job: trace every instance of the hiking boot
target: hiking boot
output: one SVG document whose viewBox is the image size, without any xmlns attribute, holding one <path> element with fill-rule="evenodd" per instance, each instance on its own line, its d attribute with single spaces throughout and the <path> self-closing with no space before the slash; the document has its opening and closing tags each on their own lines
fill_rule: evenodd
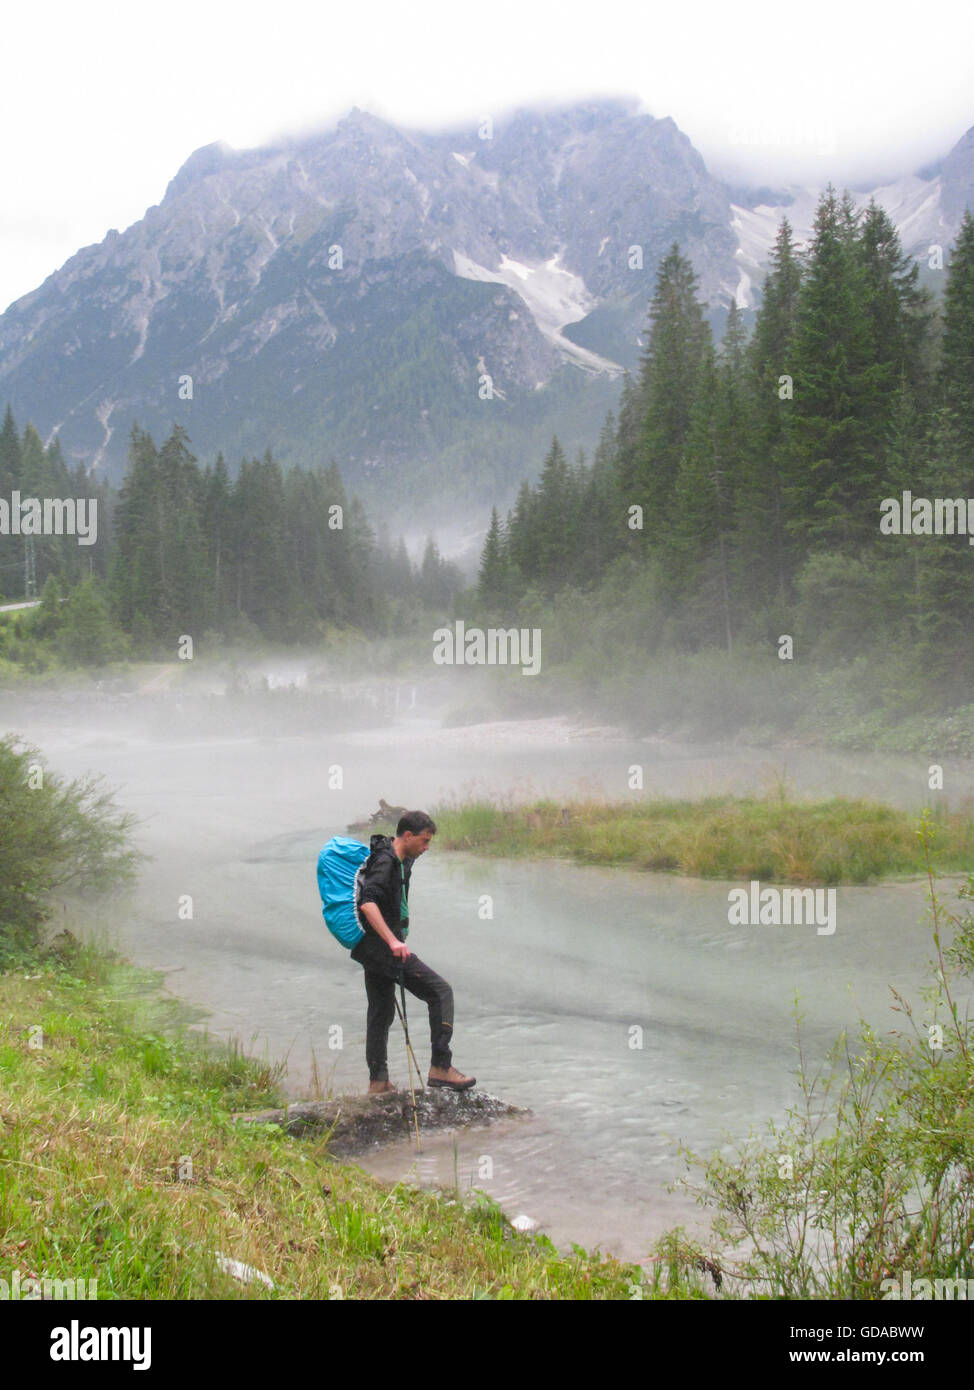
<svg viewBox="0 0 974 1390">
<path fill-rule="evenodd" d="M 370 1081 L 368 1091 L 368 1095 L 379 1095 L 392 1092 L 396 1089 L 388 1079 L 383 1081 Z"/>
<path fill-rule="evenodd" d="M 440 1087 L 460 1091 L 466 1090 L 474 1086 L 476 1081 L 476 1077 L 467 1077 L 452 1066 L 448 1069 L 431 1067 L 428 1076 L 428 1086 L 433 1087 Z"/>
</svg>

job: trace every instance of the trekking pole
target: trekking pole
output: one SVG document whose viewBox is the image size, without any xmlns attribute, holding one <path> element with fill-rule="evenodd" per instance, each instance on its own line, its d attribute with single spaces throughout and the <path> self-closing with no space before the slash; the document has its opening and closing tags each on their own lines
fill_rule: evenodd
<svg viewBox="0 0 974 1390">
<path fill-rule="evenodd" d="M 402 970 L 400 968 L 399 981 L 402 1004 L 401 1011 L 399 1007 L 399 1002 L 395 1000 L 397 1009 L 400 1013 L 400 1018 L 403 1025 L 407 1051 L 407 1063 L 410 1085 L 412 1110 L 417 1148 L 419 1152 L 420 1143 L 415 1095 L 412 1073 L 412 1064 L 415 1059 L 413 1055 L 408 1033 L 408 1028 L 406 1020 L 405 996 Z M 417 1064 L 417 1076 L 419 1076 L 419 1069 Z"/>
<path fill-rule="evenodd" d="M 403 1026 L 408 1053 L 412 1058 L 412 1062 L 416 1070 L 417 1078 L 420 1083 L 421 1089 L 425 1089 L 421 1076 L 421 1071 L 409 1038 L 405 1010 L 405 996 L 402 970 L 400 969 L 399 980 L 402 1006 L 401 1010 L 398 1002 L 393 995 L 397 1011 Z"/>
<path fill-rule="evenodd" d="M 406 1038 L 406 1044 L 408 1052 L 408 1056 L 411 1056 L 413 1066 L 415 1066 L 417 1077 L 420 1083 L 421 1089 L 426 1089 L 422 1082 L 420 1069 L 409 1039 L 404 1014 L 404 1009 L 400 1009 L 398 1001 L 394 1001 L 401 1021 L 403 1025 Z M 403 1005 L 406 1003 L 403 998 Z"/>
</svg>

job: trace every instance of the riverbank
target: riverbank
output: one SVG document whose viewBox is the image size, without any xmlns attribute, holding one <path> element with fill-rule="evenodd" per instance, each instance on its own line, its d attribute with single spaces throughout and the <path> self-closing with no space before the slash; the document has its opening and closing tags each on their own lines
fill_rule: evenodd
<svg viewBox="0 0 974 1390">
<path fill-rule="evenodd" d="M 279 1069 L 243 1055 L 235 1044 L 219 1049 L 186 1030 L 183 1006 L 158 992 L 157 978 L 104 951 L 61 936 L 59 953 L 32 959 L 0 975 L 0 1156 L 6 1175 L 0 1194 L 0 1272 L 4 1278 L 96 1279 L 98 1298 L 178 1299 L 253 1298 L 558 1299 L 629 1299 L 641 1269 L 576 1248 L 562 1256 L 546 1238 L 516 1232 L 498 1206 L 482 1194 L 432 1193 L 376 1181 L 330 1154 L 328 1133 L 295 1141 L 278 1124 L 239 1124 L 234 1116 L 283 1104 Z M 675 1284 L 669 1296 L 694 1296 Z"/>
<path fill-rule="evenodd" d="M 621 738 L 675 746 L 714 743 L 780 752 L 791 749 L 851 750 L 932 759 L 974 760 L 974 703 L 943 708 L 922 685 L 905 693 L 895 661 L 883 672 L 866 660 L 814 668 L 797 684 L 775 656 L 769 669 L 766 651 L 670 653 L 632 670 L 601 652 L 590 667 L 546 658 L 540 681 L 510 681 L 504 669 L 433 666 L 430 661 L 425 627 L 367 641 L 353 633 L 334 634 L 328 642 L 303 647 L 269 642 L 256 645 L 216 638 L 201 643 L 191 660 L 156 659 L 120 660 L 96 668 L 34 659 L 25 635 L 33 615 L 30 611 L 0 614 L 0 696 L 112 709 L 119 716 L 140 703 L 169 727 L 225 728 L 232 705 L 234 725 L 311 729 L 360 728 L 371 721 L 434 720 L 447 731 L 565 722 L 579 732 L 606 725 Z M 557 650 L 554 634 L 546 630 L 546 643 Z"/>
<path fill-rule="evenodd" d="M 696 800 L 658 799 L 612 803 L 600 800 L 538 801 L 517 807 L 477 799 L 434 808 L 440 846 L 490 855 L 568 858 L 580 864 L 624 866 L 649 871 L 667 871 L 702 879 L 753 880 L 799 884 L 867 884 L 884 878 L 922 875 L 925 870 L 923 847 L 917 833 L 922 817 L 873 800 L 859 799 L 798 800 L 774 792 L 763 797 L 711 796 Z M 968 872 L 974 855 L 974 815 L 939 806 L 930 813 L 932 844 L 941 871 Z"/>
</svg>

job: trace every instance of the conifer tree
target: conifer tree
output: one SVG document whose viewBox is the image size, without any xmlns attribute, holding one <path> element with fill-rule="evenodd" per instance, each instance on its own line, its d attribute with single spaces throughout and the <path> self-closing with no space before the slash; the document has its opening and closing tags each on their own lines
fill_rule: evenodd
<svg viewBox="0 0 974 1390">
<path fill-rule="evenodd" d="M 13 491 L 19 490 L 22 473 L 21 450 L 20 440 L 11 407 L 8 402 L 0 435 L 0 497 L 10 506 Z M 0 595 L 20 597 L 24 591 L 23 539 L 20 535 L 0 534 Z"/>
<path fill-rule="evenodd" d="M 23 499 L 38 499 L 42 505 L 45 499 L 61 496 L 65 490 L 62 486 L 63 478 L 59 477 L 37 430 L 32 423 L 28 423 L 23 432 L 20 451 L 21 467 L 20 489 Z M 61 573 L 63 539 L 51 534 L 35 533 L 32 538 L 36 584 L 40 590 L 49 575 Z"/>
<path fill-rule="evenodd" d="M 206 613 L 208 570 L 201 520 L 204 480 L 190 451 L 185 430 L 178 424 L 160 449 L 133 424 L 130 446 L 130 467 L 122 488 L 117 514 L 117 539 L 111 569 L 110 585 L 115 611 L 124 629 L 138 631 L 168 645 L 185 633 L 199 635 Z"/>
<path fill-rule="evenodd" d="M 780 224 L 763 289 L 763 298 L 747 353 L 747 426 L 746 465 L 742 467 L 734 499 L 737 563 L 742 582 L 745 577 L 756 605 L 785 599 L 796 563 L 795 543 L 786 526 L 788 518 L 785 502 L 787 419 L 792 403 L 790 394 L 794 377 L 794 339 L 802 271 L 794 249 L 790 224 L 786 217 Z"/>
<path fill-rule="evenodd" d="M 417 579 L 418 592 L 423 601 L 432 609 L 440 609 L 449 604 L 460 587 L 460 576 L 455 566 L 450 562 L 443 560 L 434 537 L 430 535 L 427 540 Z"/>
<path fill-rule="evenodd" d="M 540 570 L 535 521 L 536 513 L 536 497 L 529 483 L 525 479 L 520 486 L 515 505 L 507 519 L 508 552 L 509 557 L 518 575 L 526 582 L 532 583 L 540 576 Z"/>
<path fill-rule="evenodd" d="M 204 497 L 202 517 L 211 587 L 207 612 L 208 620 L 220 628 L 227 622 L 232 610 L 231 570 L 232 566 L 231 509 L 231 485 L 225 461 L 221 450 L 212 468 L 204 471 Z"/>
<path fill-rule="evenodd" d="M 634 496 L 637 486 L 636 480 L 643 414 L 640 389 L 627 370 L 624 375 L 619 405 L 618 421 L 614 442 L 614 469 L 616 476 L 616 488 L 625 507 L 642 502 Z M 639 544 L 636 535 L 627 529 L 627 541 L 633 545 Z"/>
<path fill-rule="evenodd" d="M 504 548 L 502 528 L 496 507 L 492 507 L 490 522 L 485 539 L 479 567 L 477 591 L 481 601 L 487 605 L 493 606 L 503 601 L 504 573 Z"/>
<path fill-rule="evenodd" d="M 886 211 L 871 199 L 863 218 L 857 247 L 865 274 L 865 312 L 871 333 L 870 355 L 884 370 L 877 378 L 877 399 L 882 408 L 889 393 L 897 389 L 904 376 L 914 397 L 923 400 L 927 389 L 926 373 L 927 345 L 932 316 L 929 294 L 919 286 L 919 264 L 903 252 L 896 227 Z M 886 410 L 877 410 L 877 423 L 881 428 L 886 418 Z"/>
<path fill-rule="evenodd" d="M 552 591 L 565 582 L 568 574 L 572 549 L 572 526 L 574 493 L 573 478 L 560 443 L 556 436 L 544 461 L 535 496 L 534 524 L 536 529 L 534 539 L 536 574 L 547 590 Z"/>
<path fill-rule="evenodd" d="M 719 642 L 730 652 L 733 648 L 734 621 L 729 545 L 732 522 L 732 494 L 735 442 L 728 418 L 727 382 L 721 383 L 721 370 L 733 373 L 733 354 L 740 351 L 736 322 L 731 324 L 731 361 L 718 368 L 711 344 L 705 347 L 700 363 L 687 440 L 677 477 L 674 512 L 668 536 L 661 546 L 663 581 L 683 611 L 683 636 L 693 647 L 702 642 Z"/>
<path fill-rule="evenodd" d="M 579 479 L 576 501 L 576 553 L 572 568 L 573 580 L 581 584 L 597 583 L 611 564 L 629 549 L 632 532 L 626 524 L 627 516 L 624 500 L 618 493 L 618 477 L 615 464 L 617 429 L 615 417 L 610 410 L 603 425 L 591 468 Z"/>
<path fill-rule="evenodd" d="M 51 637 L 63 623 L 61 607 L 64 596 L 58 580 L 54 575 L 50 575 L 43 586 L 40 605 L 35 614 L 33 627 L 35 632 L 42 637 Z"/>
<path fill-rule="evenodd" d="M 659 268 L 650 313 L 651 326 L 647 348 L 641 363 L 640 393 L 643 409 L 639 441 L 630 473 L 619 475 L 623 491 L 645 507 L 644 537 L 651 542 L 662 537 L 673 513 L 673 493 L 682 452 L 688 436 L 690 417 L 702 354 L 711 342 L 710 330 L 696 296 L 698 282 L 691 263 L 675 242 Z"/>
<path fill-rule="evenodd" d="M 392 554 L 389 566 L 389 578 L 388 585 L 393 594 L 399 596 L 407 596 L 413 592 L 414 584 L 413 568 L 404 539 L 401 535 Z"/>
<path fill-rule="evenodd" d="M 153 541 L 153 499 L 157 453 L 151 437 L 133 422 L 129 442 L 128 467 L 120 492 L 115 518 L 115 545 L 109 568 L 109 587 L 115 616 L 125 631 L 132 632 L 139 619 L 142 628 L 151 627 L 158 607 L 158 585 L 155 573 Z"/>
<path fill-rule="evenodd" d="M 154 482 L 155 551 L 157 570 L 156 630 L 161 639 L 172 642 L 185 633 L 199 636 L 206 617 L 209 584 L 206 548 L 201 522 L 204 494 L 203 477 L 189 448 L 188 436 L 182 426 L 177 425 L 159 450 Z"/>
<path fill-rule="evenodd" d="M 950 257 L 944 299 L 944 329 L 941 350 L 940 380 L 942 401 L 962 455 L 974 465 L 974 217 L 968 207 L 964 214 L 958 236 Z"/>
<path fill-rule="evenodd" d="M 320 476 L 320 510 L 315 523 L 314 550 L 318 558 L 319 589 L 319 609 L 324 618 L 343 627 L 357 625 L 365 609 L 371 610 L 373 588 L 378 586 L 380 577 L 371 573 L 370 561 L 372 538 L 366 531 L 364 516 L 350 502 L 338 467 L 332 460 Z M 341 526 L 333 525 L 340 518 Z"/>
<path fill-rule="evenodd" d="M 8 402 L 5 412 L 3 424 L 0 430 L 0 495 L 6 496 L 8 500 L 10 491 L 19 487 L 22 474 L 21 449 L 19 437 L 11 407 Z"/>
<path fill-rule="evenodd" d="M 61 611 L 61 621 L 57 635 L 57 641 L 60 654 L 67 663 L 88 666 L 101 666 L 122 654 L 120 636 L 112 625 L 99 582 L 90 575 L 75 587 Z"/>
<path fill-rule="evenodd" d="M 375 537 L 362 503 L 357 495 L 353 495 L 345 510 L 346 524 L 342 532 L 330 533 L 343 538 L 335 553 L 344 554 L 344 564 L 339 573 L 339 583 L 344 602 L 344 621 L 346 625 L 359 628 L 368 632 L 374 631 L 379 620 L 381 604 L 375 581 Z M 445 577 L 452 592 L 455 587 L 453 567 L 448 565 Z"/>
<path fill-rule="evenodd" d="M 974 496 L 974 328 L 970 316 L 974 309 L 974 219 L 967 209 L 950 259 L 944 301 L 938 409 L 932 413 L 926 434 L 912 419 L 913 457 L 901 461 L 889 492 L 898 497 L 903 489 L 928 498 L 969 498 Z M 974 655 L 968 642 L 974 615 L 973 552 L 965 536 L 915 536 L 889 539 L 902 548 L 908 547 L 913 561 L 913 608 L 917 632 L 916 658 L 918 667 L 941 706 L 969 702 L 969 687 L 974 678 Z"/>
<path fill-rule="evenodd" d="M 287 562 L 285 505 L 283 477 L 280 467 L 268 449 L 262 459 L 243 460 L 232 494 L 237 614 L 253 622 L 261 631 L 269 633 L 287 626 L 290 596 L 290 575 Z"/>
<path fill-rule="evenodd" d="M 876 437 L 875 405 L 885 371 L 871 354 L 872 340 L 866 310 L 865 271 L 854 242 L 855 228 L 847 198 L 840 202 L 830 184 L 817 207 L 814 239 L 800 293 L 794 347 L 795 358 L 794 401 L 789 417 L 787 500 L 790 514 L 788 524 L 804 543 L 853 548 L 874 537 L 875 512 L 882 468 L 882 440 Z"/>
</svg>

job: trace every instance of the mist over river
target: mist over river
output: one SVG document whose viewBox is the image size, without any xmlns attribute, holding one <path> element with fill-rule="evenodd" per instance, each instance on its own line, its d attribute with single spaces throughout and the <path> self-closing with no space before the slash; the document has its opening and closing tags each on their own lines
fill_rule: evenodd
<svg viewBox="0 0 974 1390">
<path fill-rule="evenodd" d="M 838 889 L 835 935 L 804 927 L 729 926 L 726 883 L 545 861 L 507 861 L 447 852 L 434 841 L 412 878 L 410 947 L 452 983 L 456 997 L 455 1062 L 484 1088 L 535 1113 L 533 1120 L 424 1141 L 420 1160 L 406 1142 L 360 1160 L 377 1175 L 477 1186 L 537 1220 L 558 1244 L 575 1241 L 638 1260 L 661 1228 L 705 1219 L 688 1197 L 665 1195 L 664 1184 L 682 1172 L 678 1141 L 702 1152 L 782 1114 L 796 1099 L 794 997 L 799 992 L 806 1056 L 815 1064 L 842 1028 L 855 1029 L 860 1012 L 880 1028 L 894 1027 L 889 983 L 915 1000 L 932 949 L 921 882 Z M 309 1095 L 315 1059 L 324 1090 L 361 1092 L 368 1083 L 364 1057 L 365 996 L 361 970 L 329 935 L 322 920 L 315 878 L 316 853 L 327 839 L 374 810 L 379 799 L 423 809 L 476 793 L 525 798 L 760 791 L 785 772 L 798 793 L 875 796 L 913 810 L 927 801 L 927 759 L 800 750 L 682 747 L 547 718 L 446 729 L 417 710 L 370 729 L 241 734 L 230 703 L 222 734 L 169 718 L 154 731 L 152 711 L 79 698 L 67 706 L 8 694 L 0 701 L 0 726 L 38 745 L 54 772 L 104 774 L 120 805 L 140 816 L 139 844 L 151 855 L 133 896 L 108 903 L 101 922 L 134 961 L 164 971 L 169 990 L 209 1011 L 210 1032 L 237 1036 L 248 1051 L 288 1060 L 287 1091 Z M 945 764 L 948 803 L 974 796 L 973 765 Z M 410 1032 L 424 1073 L 430 1056 L 423 1008 L 409 997 Z M 390 1075 L 399 1085 L 408 1083 L 399 1023 L 390 1033 Z M 627 789 L 632 764 L 644 767 L 644 792 Z M 178 917 L 180 895 L 192 895 L 193 920 Z M 477 904 L 491 894 L 494 919 L 481 921 Z M 343 1048 L 329 1050 L 329 1027 L 342 1026 Z M 342 789 L 329 790 L 329 769 L 342 767 Z"/>
</svg>

